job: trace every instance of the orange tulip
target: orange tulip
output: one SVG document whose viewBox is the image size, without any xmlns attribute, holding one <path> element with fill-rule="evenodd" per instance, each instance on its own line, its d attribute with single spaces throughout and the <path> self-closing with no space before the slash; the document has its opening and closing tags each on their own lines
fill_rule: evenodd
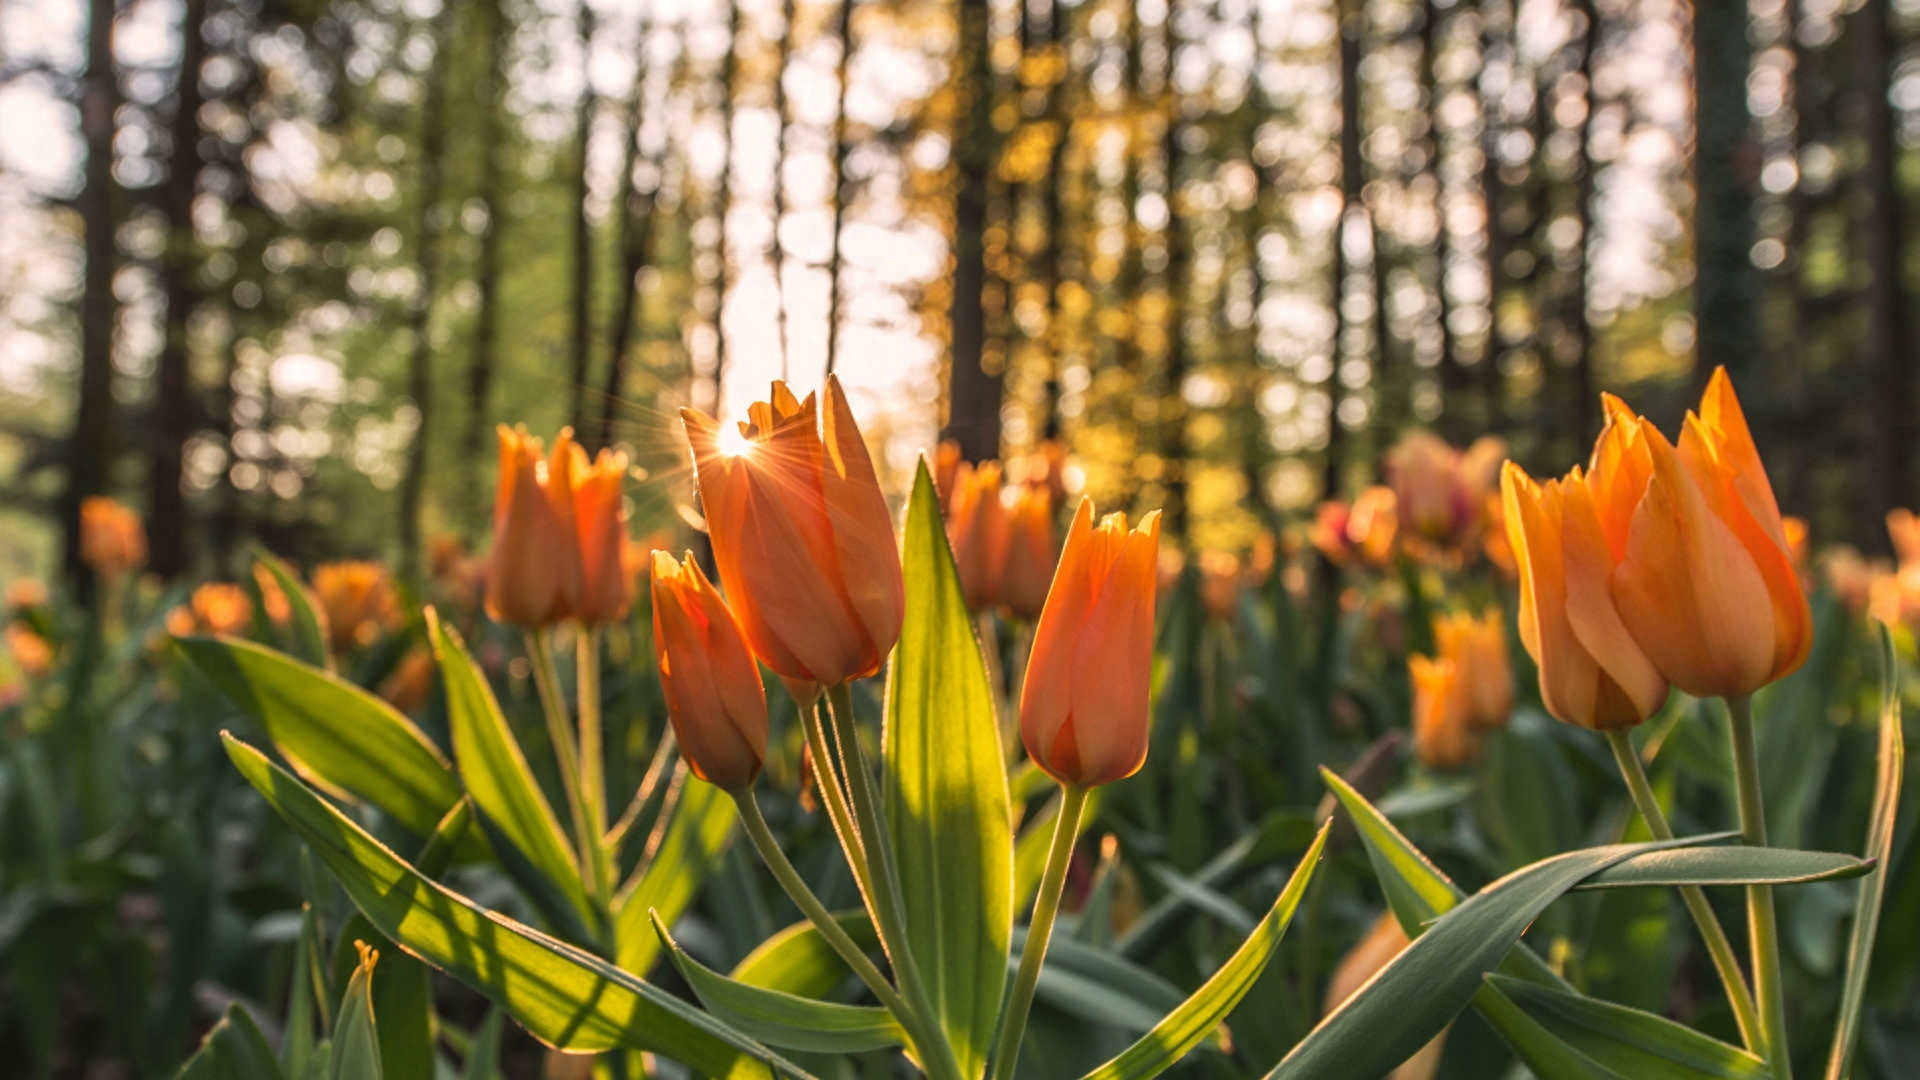
<svg viewBox="0 0 1920 1080">
<path fill-rule="evenodd" d="M 1458 674 L 1466 724 L 1476 729 L 1483 730 L 1504 726 L 1511 713 L 1513 700 L 1512 675 L 1504 629 L 1499 608 L 1490 608 L 1478 619 L 1465 612 L 1444 616 L 1435 621 L 1434 633 L 1439 656 L 1452 661 Z"/>
<path fill-rule="evenodd" d="M 943 510 L 947 508 L 954 490 L 956 477 L 963 460 L 960 444 L 956 440 L 947 439 L 940 442 L 935 449 L 933 461 L 933 474 L 936 488 Z"/>
<path fill-rule="evenodd" d="M 6 607 L 16 614 L 45 606 L 49 600 L 49 594 L 44 584 L 32 579 L 20 578 L 8 583 L 5 596 Z"/>
<path fill-rule="evenodd" d="M 1397 497 L 1392 487 L 1374 486 L 1363 491 L 1350 505 L 1336 500 L 1323 501 L 1318 511 L 1310 539 L 1324 556 L 1337 565 L 1345 565 L 1357 557 L 1378 566 L 1386 563 L 1391 556 L 1398 530 Z"/>
<path fill-rule="evenodd" d="M 696 775 L 733 793 L 752 785 L 765 760 L 768 738 L 768 719 L 762 683 L 752 654 L 731 609 L 689 554 L 680 565 L 665 551 L 654 551 L 652 565 L 653 633 L 657 661 L 671 722 L 683 755 Z"/>
<path fill-rule="evenodd" d="M 487 576 L 486 610 L 497 621 L 528 628 L 552 625 L 569 615 L 580 588 L 580 568 L 575 554 L 573 498 L 569 485 L 571 430 L 562 430 L 549 457 L 543 462 L 541 440 L 502 425 L 499 432 L 500 464 L 494 520 L 494 543 Z"/>
<path fill-rule="evenodd" d="M 1461 667 L 1454 659 L 1445 657 L 1436 659 L 1416 654 L 1409 657 L 1409 671 L 1414 691 L 1414 743 L 1416 755 L 1426 767 L 1442 770 L 1459 769 L 1471 761 L 1477 748 L 1473 729 L 1469 723 L 1470 702 Z"/>
<path fill-rule="evenodd" d="M 5 627 L 4 640 L 9 654 L 16 669 L 28 679 L 38 679 L 46 675 L 53 667 L 54 651 L 49 642 L 24 623 L 12 622 Z"/>
<path fill-rule="evenodd" d="M 1811 612 L 1789 552 L 1781 515 L 1729 379 L 1722 368 L 1713 375 L 1697 414 L 1689 413 L 1677 448 L 1617 399 L 1607 399 L 1609 419 L 1596 450 L 1590 483 L 1601 527 L 1618 565 L 1612 576 L 1612 595 L 1623 621 L 1639 645 L 1674 685 L 1695 696 L 1743 696 L 1795 670 L 1805 661 L 1812 639 Z"/>
<path fill-rule="evenodd" d="M 423 646 L 415 646 L 396 665 L 378 687 L 378 695 L 402 713 L 412 714 L 427 701 L 438 667 L 431 650 Z"/>
<path fill-rule="evenodd" d="M 1244 577 L 1240 559 L 1230 552 L 1209 551 L 1200 555 L 1201 582 L 1200 589 L 1203 606 L 1210 618 L 1222 622 L 1231 622 L 1237 619 L 1240 593 L 1243 585 Z"/>
<path fill-rule="evenodd" d="M 1595 505 L 1598 499 L 1578 467 L 1566 479 L 1538 484 L 1510 461 L 1503 471 L 1504 515 L 1520 578 L 1520 638 L 1537 665 L 1543 702 L 1554 717 L 1579 726 L 1602 730 L 1635 726 L 1658 710 L 1668 697 L 1668 682 L 1626 626 L 1609 587 L 1617 562 Z"/>
<path fill-rule="evenodd" d="M 390 574 L 382 565 L 369 561 L 344 560 L 321 564 L 314 568 L 311 577 L 313 592 L 328 620 L 332 647 L 337 653 L 367 645 L 377 640 L 382 631 L 394 625 L 399 612 Z"/>
<path fill-rule="evenodd" d="M 1324 1012 L 1331 1013 L 1358 991 L 1411 944 L 1395 915 L 1389 910 L 1379 918 L 1369 932 L 1340 962 L 1329 985 Z M 1442 1032 L 1425 1047 L 1389 1074 L 1384 1080 L 1431 1080 L 1437 1074 L 1447 1033 Z"/>
<path fill-rule="evenodd" d="M 1058 560 L 1052 497 L 1046 488 L 1024 487 L 1019 490 L 1010 511 L 1010 535 L 1004 572 L 1001 582 L 1001 600 L 1014 617 L 1029 621 L 1037 619 L 1042 611 Z"/>
<path fill-rule="evenodd" d="M 111 579 L 144 564 L 147 557 L 146 533 L 139 514 L 108 497 L 94 496 L 84 499 L 81 506 L 80 558 L 83 564 L 103 577 Z"/>
<path fill-rule="evenodd" d="M 1403 437 L 1387 454 L 1386 466 L 1397 501 L 1401 524 L 1415 535 L 1433 542 L 1450 542 L 1470 531 L 1478 511 L 1461 480 L 1460 453 L 1445 441 L 1427 431 L 1415 430 Z"/>
<path fill-rule="evenodd" d="M 1886 514 L 1885 523 L 1901 567 L 1920 566 L 1920 517 L 1907 508 L 1896 508 Z"/>
<path fill-rule="evenodd" d="M 246 592 L 240 586 L 224 583 L 208 583 L 195 588 L 187 603 L 170 610 L 166 618 L 166 630 L 175 637 L 197 633 L 224 635 L 238 634 L 249 627 L 252 616 L 252 604 Z"/>
<path fill-rule="evenodd" d="M 947 511 L 947 529 L 965 602 L 971 612 L 987 610 L 998 606 L 1012 528 L 1002 496 L 1002 468 L 998 462 L 986 462 L 976 466 L 962 462 L 956 470 Z"/>
<path fill-rule="evenodd" d="M 615 621 L 625 616 L 631 604 L 632 590 L 622 562 L 627 537 L 622 504 L 622 484 L 629 465 L 626 453 L 602 449 L 591 464 L 577 444 L 571 448 L 569 466 L 571 493 L 580 570 L 580 590 L 571 614 L 585 624 L 594 625 Z"/>
<path fill-rule="evenodd" d="M 1142 765 L 1147 750 L 1149 690 L 1160 515 L 1151 511 L 1130 533 L 1123 514 L 1110 514 L 1095 529 L 1092 501 L 1083 499 L 1070 527 L 1058 568 L 1036 628 L 1021 699 L 1021 735 L 1029 757 L 1063 785 L 1089 787 L 1128 777 Z"/>
<path fill-rule="evenodd" d="M 774 382 L 771 402 L 755 402 L 736 445 L 724 438 L 717 422 L 693 409 L 682 410 L 696 466 L 700 497 L 721 578 L 749 645 L 765 664 L 791 681 L 829 685 L 876 673 L 897 639 L 904 616 L 904 584 L 891 518 L 866 448 L 837 378 L 828 378 L 824 413 L 812 395 L 800 403 L 783 382 Z"/>
</svg>

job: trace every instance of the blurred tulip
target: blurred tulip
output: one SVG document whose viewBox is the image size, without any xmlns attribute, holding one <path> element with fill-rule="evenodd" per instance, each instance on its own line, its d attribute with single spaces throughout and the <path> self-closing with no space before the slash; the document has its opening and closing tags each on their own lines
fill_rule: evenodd
<svg viewBox="0 0 1920 1080">
<path fill-rule="evenodd" d="M 432 688 L 437 666 L 430 649 L 417 645 L 407 652 L 378 687 L 378 695 L 403 714 L 412 714 L 424 705 Z"/>
<path fill-rule="evenodd" d="M 569 484 L 571 431 L 563 428 L 549 457 L 543 461 L 541 440 L 528 436 L 523 429 L 510 429 L 502 425 L 499 429 L 500 461 L 494 520 L 493 548 L 488 573 L 485 608 L 493 620 L 530 629 L 555 624 L 569 615 L 580 588 L 580 568 L 575 554 L 574 515 Z"/>
<path fill-rule="evenodd" d="M 45 676 L 53 667 L 54 651 L 50 643 L 28 626 L 19 622 L 11 622 L 4 629 L 4 639 L 8 653 L 15 668 L 28 679 L 36 680 Z"/>
<path fill-rule="evenodd" d="M 252 568 L 252 575 L 261 600 L 263 611 L 269 621 L 276 625 L 284 625 L 290 622 L 292 615 L 292 607 L 288 597 L 273 574 L 262 563 L 256 562 Z"/>
<path fill-rule="evenodd" d="M 936 447 L 933 458 L 933 476 L 936 488 L 943 510 L 948 507 L 954 490 L 956 477 L 963 460 L 960 444 L 956 440 L 947 439 L 940 442 Z"/>
<path fill-rule="evenodd" d="M 1721 368 L 1712 377 L 1697 414 L 1688 414 L 1678 448 L 1616 398 L 1607 398 L 1609 420 L 1595 451 L 1590 487 L 1602 529 L 1618 565 L 1612 576 L 1612 594 L 1622 619 L 1642 649 L 1674 685 L 1695 696 L 1743 696 L 1797 669 L 1805 660 L 1813 637 L 1810 608 L 1787 549 L 1785 532 L 1773 493 L 1728 377 Z"/>
<path fill-rule="evenodd" d="M 1243 586 L 1244 575 L 1239 557 L 1231 553 L 1218 551 L 1208 551 L 1200 555 L 1201 597 L 1209 617 L 1217 621 L 1231 623 L 1237 619 L 1240 592 Z"/>
<path fill-rule="evenodd" d="M 1485 730 L 1504 726 L 1512 711 L 1514 692 L 1505 631 L 1498 607 L 1489 609 L 1478 619 L 1463 611 L 1435 619 L 1433 628 L 1439 656 L 1454 663 L 1467 724 L 1476 729 Z"/>
<path fill-rule="evenodd" d="M 1045 488 L 1025 487 L 1018 491 L 1010 511 L 1010 534 L 1004 572 L 1001 581 L 1001 599 L 1014 618 L 1029 621 L 1039 618 L 1058 563 L 1058 552 L 1052 498 Z"/>
<path fill-rule="evenodd" d="M 1411 944 L 1395 915 L 1389 910 L 1380 917 L 1366 936 L 1341 960 L 1330 982 L 1323 1014 L 1330 1014 L 1364 986 Z M 1445 1031 L 1413 1056 L 1382 1080 L 1431 1080 L 1437 1074 L 1446 1037 Z"/>
<path fill-rule="evenodd" d="M 1818 561 L 1818 575 L 1855 617 L 1867 610 L 1872 586 L 1877 577 L 1890 571 L 1884 564 L 1877 567 L 1866 560 L 1857 549 L 1847 545 L 1836 545 L 1823 551 Z"/>
<path fill-rule="evenodd" d="M 904 616 L 904 584 L 892 520 L 869 455 L 837 377 L 828 377 L 824 411 L 812 395 L 800 403 L 783 382 L 774 382 L 771 402 L 754 402 L 737 442 L 723 435 L 718 422 L 692 409 L 681 411 L 695 460 L 700 496 L 719 572 L 748 643 L 765 664 L 790 680 L 830 685 L 876 673 L 897 639 Z"/>
<path fill-rule="evenodd" d="M 1375 565 L 1383 565 L 1390 559 L 1398 530 L 1397 497 L 1392 488 L 1375 486 L 1364 490 L 1350 505 L 1336 500 L 1330 500 L 1320 505 L 1310 539 L 1322 554 L 1337 565 L 1346 565 L 1356 557 Z"/>
<path fill-rule="evenodd" d="M 1895 508 L 1886 514 L 1885 523 L 1899 563 L 1903 567 L 1920 565 L 1920 517 L 1907 508 Z"/>
<path fill-rule="evenodd" d="M 756 664 L 732 611 L 689 554 L 682 564 L 663 551 L 654 551 L 652 562 L 653 641 L 670 719 L 682 753 L 696 775 L 733 793 L 750 787 L 762 767 L 767 751 L 768 723 L 764 692 Z"/>
<path fill-rule="evenodd" d="M 310 576 L 313 592 L 328 621 L 331 645 L 336 653 L 371 644 L 397 620 L 398 604 L 389 572 L 380 564 L 369 561 L 342 560 L 317 565 Z"/>
<path fill-rule="evenodd" d="M 1599 730 L 1628 727 L 1643 722 L 1664 704 L 1669 683 L 1625 626 L 1608 585 L 1617 564 L 1595 508 L 1595 498 L 1578 467 L 1566 479 L 1538 484 L 1510 461 L 1502 474 L 1506 524 L 1520 577 L 1520 638 L 1538 666 L 1542 700 L 1551 714 L 1566 722 Z"/>
<path fill-rule="evenodd" d="M 1064 445 L 1057 440 L 1047 439 L 1040 442 L 1029 452 L 1013 460 L 1009 465 L 1007 481 L 1028 488 L 1038 488 L 1046 492 L 1054 505 L 1062 505 L 1068 495 L 1065 475 L 1067 454 Z"/>
<path fill-rule="evenodd" d="M 36 580 L 23 578 L 8 583 L 5 596 L 7 608 L 12 612 L 17 613 L 43 607 L 48 603 L 49 596 L 46 587 Z"/>
<path fill-rule="evenodd" d="M 1002 496 L 1002 466 L 997 462 L 985 462 L 977 466 L 962 462 L 955 473 L 946 516 L 947 530 L 965 603 L 970 612 L 989 610 L 999 605 L 1011 534 L 1011 523 Z"/>
<path fill-rule="evenodd" d="M 1386 468 L 1396 497 L 1400 521 L 1413 535 L 1441 544 L 1455 541 L 1472 531 L 1478 509 L 1461 479 L 1461 455 L 1456 449 L 1432 433 L 1416 429 L 1403 437 L 1386 455 Z"/>
<path fill-rule="evenodd" d="M 598 625 L 623 619 L 631 604 L 632 588 L 622 562 L 627 536 L 622 504 L 623 484 L 629 464 L 626 453 L 604 449 L 590 462 L 577 444 L 571 448 L 569 466 L 571 493 L 580 571 L 580 591 L 570 613 L 583 624 Z"/>
<path fill-rule="evenodd" d="M 135 511 L 107 497 L 95 496 L 84 499 L 81 506 L 80 558 L 83 564 L 104 578 L 113 579 L 144 564 L 147 557 L 146 535 L 141 519 Z"/>
<path fill-rule="evenodd" d="M 1149 512 L 1130 533 L 1123 514 L 1110 514 L 1094 528 L 1092 500 L 1083 499 L 1068 531 L 1059 566 L 1036 627 L 1020 705 L 1021 735 L 1029 757 L 1065 786 L 1091 787 L 1127 777 L 1139 769 L 1147 752 L 1149 690 L 1160 515 Z"/>
<path fill-rule="evenodd" d="M 249 628 L 252 616 L 252 604 L 245 590 L 239 586 L 227 583 L 208 583 L 197 587 L 190 596 L 188 602 L 170 611 L 166 621 L 167 632 L 177 637 L 200 633 L 224 636 L 238 634 Z"/>
<path fill-rule="evenodd" d="M 1409 670 L 1414 694 L 1413 717 L 1414 749 L 1419 760 L 1430 769 L 1449 771 L 1463 767 L 1471 761 L 1476 749 L 1474 730 L 1469 723 L 1470 702 L 1460 663 L 1446 657 L 1437 659 L 1415 654 L 1409 657 Z"/>
</svg>

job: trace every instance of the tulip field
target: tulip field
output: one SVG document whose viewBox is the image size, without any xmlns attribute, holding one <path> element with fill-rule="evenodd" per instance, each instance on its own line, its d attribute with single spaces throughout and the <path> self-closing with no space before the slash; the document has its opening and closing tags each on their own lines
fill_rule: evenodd
<svg viewBox="0 0 1920 1080">
<path fill-rule="evenodd" d="M 82 554 L 96 585 L 84 601 L 22 580 L 9 589 L 0 807 L 0 1059 L 7 1075 L 217 1078 L 1121 1078 L 1737 1080 L 1920 1076 L 1920 848 L 1902 773 L 1920 526 L 1892 517 L 1899 570 L 1839 549 L 1809 554 L 1803 524 L 1782 512 L 1732 383 L 1719 371 L 1676 435 L 1610 397 L 1593 455 L 1554 478 L 1528 476 L 1491 438 L 1464 449 L 1415 431 L 1385 455 L 1382 485 L 1267 532 L 1246 559 L 1171 544 L 1158 513 L 1110 513 L 1069 489 L 1070 459 L 1055 445 L 1003 464 L 930 447 L 905 490 L 886 489 L 838 380 L 802 400 L 781 382 L 735 426 L 684 409 L 685 473 L 638 481 L 626 455 L 502 426 L 489 552 L 440 541 L 417 580 L 375 562 L 292 563 L 260 547 L 239 580 L 161 587 L 141 574 L 147 543 L 140 515 L 106 499 L 86 505 Z M 634 538 L 625 508 L 633 485 L 684 484 L 700 512 L 678 537 Z"/>
</svg>

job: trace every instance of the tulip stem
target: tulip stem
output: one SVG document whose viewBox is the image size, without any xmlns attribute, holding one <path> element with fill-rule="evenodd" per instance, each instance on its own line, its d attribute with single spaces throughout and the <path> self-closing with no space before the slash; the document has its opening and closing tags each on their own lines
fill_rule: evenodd
<svg viewBox="0 0 1920 1080">
<path fill-rule="evenodd" d="M 606 810 L 599 659 L 601 635 L 599 626 L 580 625 L 576 639 L 576 658 L 580 779 L 580 797 L 587 821 L 585 832 L 588 847 L 582 853 L 589 863 L 587 869 L 598 901 L 604 908 L 610 904 L 612 892 L 612 871 L 607 857 L 606 832 Z"/>
<path fill-rule="evenodd" d="M 1791 1080 L 1791 1064 L 1788 1044 L 1776 915 L 1772 887 L 1764 885 L 1748 886 L 1748 918 L 1756 995 L 1766 1038 L 1766 1055 L 1775 1080 Z M 1749 696 L 1726 696 L 1735 782 L 1743 841 L 1747 846 L 1768 847 L 1767 830 Z"/>
<path fill-rule="evenodd" d="M 1724 986 L 1744 1043 L 1748 1049 L 1758 1053 L 1765 1045 L 1765 1036 L 1753 998 L 1727 934 L 1702 889 L 1697 886 L 1682 886 L 1678 891 L 1704 939 L 1707 950 Z M 1649 783 L 1642 760 L 1625 729 L 1612 729 L 1605 732 L 1634 803 L 1654 840 L 1671 840 L 1675 835 Z"/>
<path fill-rule="evenodd" d="M 991 1075 L 994 1080 L 1012 1080 L 1037 983 L 1056 919 L 1066 877 L 1089 789 L 1064 785 L 1062 805 L 1056 820 L 1050 851 L 1028 928 L 1020 963 L 995 1050 Z"/>
<path fill-rule="evenodd" d="M 550 632 L 546 627 L 528 631 L 526 643 L 533 674 L 573 822 L 581 873 L 591 881 L 595 874 L 593 857 L 594 839 L 585 810 L 581 784 L 578 754 L 569 722 L 570 718 L 559 683 L 557 670 L 552 657 Z"/>
<path fill-rule="evenodd" d="M 870 907 L 881 942 L 895 969 L 903 995 L 915 1011 L 932 1024 L 937 1024 L 937 1013 L 926 990 L 906 934 L 906 916 L 885 822 L 875 800 L 853 712 L 850 680 L 826 688 L 826 695 L 840 752 L 840 763 L 857 831 L 868 860 L 871 885 Z M 924 1049 L 922 1063 L 930 1076 L 959 1079 L 960 1071 L 950 1045 L 943 1037 Z"/>
</svg>

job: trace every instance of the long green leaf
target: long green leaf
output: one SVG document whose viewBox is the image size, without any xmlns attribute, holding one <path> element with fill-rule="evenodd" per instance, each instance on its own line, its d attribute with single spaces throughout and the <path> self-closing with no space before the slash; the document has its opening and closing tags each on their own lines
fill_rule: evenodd
<svg viewBox="0 0 1920 1080">
<path fill-rule="evenodd" d="M 593 918 L 578 865 L 561 824 L 536 781 L 486 679 L 465 648 L 457 633 L 429 609 L 428 626 L 432 646 L 441 670 L 453 749 L 459 772 L 474 803 L 546 878 L 562 891 L 584 917 Z"/>
<path fill-rule="evenodd" d="M 950 1040 L 964 1076 L 982 1071 L 1000 1011 L 1013 918 L 1013 856 L 1007 775 L 984 660 L 963 599 L 931 475 L 922 460 L 907 511 L 902 560 L 906 594 L 905 619 L 890 671 L 885 732 L 886 781 L 885 810 L 905 908 L 909 948 L 926 980 L 937 1017 Z"/>
<path fill-rule="evenodd" d="M 1555 990 L 1496 974 L 1488 977 L 1489 985 L 1553 1035 L 1604 1067 L 1637 1080 L 1761 1080 L 1771 1075 L 1766 1063 L 1743 1049 L 1719 1041 L 1660 1016 L 1605 1001 Z"/>
<path fill-rule="evenodd" d="M 786 928 L 764 942 L 741 961 L 729 975 L 735 981 L 810 998 L 823 998 L 851 975 L 849 968 L 810 921 L 803 921 Z M 870 917 L 863 908 L 836 914 L 836 919 L 858 946 L 870 952 L 877 946 L 877 938 Z"/>
<path fill-rule="evenodd" d="M 1861 883 L 1850 934 L 1844 987 L 1826 1074 L 1828 1080 L 1845 1080 L 1850 1074 L 1860 1029 L 1872 951 L 1877 933 L 1900 804 L 1904 759 L 1899 663 L 1887 626 L 1877 623 L 1882 652 L 1882 707 L 1880 721 L 1876 788 L 1864 853 L 1876 862 L 1876 869 Z"/>
<path fill-rule="evenodd" d="M 732 1027 L 771 1046 L 824 1053 L 851 1053 L 905 1045 L 905 1031 L 891 1013 L 881 1008 L 818 1001 L 729 979 L 699 964 L 673 941 L 664 923 L 656 915 L 652 924 L 673 962 L 707 1009 Z"/>
<path fill-rule="evenodd" d="M 425 878 L 258 751 L 225 734 L 228 753 L 238 769 L 321 858 L 374 926 L 414 955 L 484 993 L 542 1041 L 568 1050 L 595 1051 L 623 1047 L 667 1055 L 717 1080 L 807 1080 L 807 1074 L 773 1052 L 630 973 L 500 915 L 488 911 Z"/>
<path fill-rule="evenodd" d="M 325 671 L 248 641 L 196 637 L 176 639 L 174 646 L 241 709 L 263 728 L 278 750 L 304 779 L 337 798 L 369 801 L 417 834 L 428 836 L 463 793 L 446 759 L 414 724 L 382 700 Z"/>
<path fill-rule="evenodd" d="M 1475 1008 L 1503 1037 L 1532 1075 L 1557 1080 L 1638 1080 L 1630 1076 L 1624 1077 L 1600 1064 L 1560 1038 L 1490 984 L 1483 984 L 1474 997 Z"/>
<path fill-rule="evenodd" d="M 176 1080 L 280 1080 L 284 1075 L 269 1044 L 250 1015 L 239 1004 L 234 1004 L 207 1034 L 198 1050 L 185 1062 L 176 1076 Z"/>
<path fill-rule="evenodd" d="M 1328 830 L 1324 825 L 1268 914 L 1235 954 L 1198 990 L 1149 1033 L 1117 1057 L 1088 1075 L 1087 1080 L 1144 1080 L 1164 1072 L 1215 1029 L 1235 1007 L 1258 978 L 1284 934 L 1314 872 L 1325 846 Z"/>
<path fill-rule="evenodd" d="M 645 975 L 659 956 L 660 941 L 649 925 L 649 913 L 656 912 L 669 923 L 678 919 L 719 864 L 735 833 L 738 815 L 733 799 L 717 787 L 694 778 L 682 762 L 674 782 L 683 786 L 668 821 L 658 826 L 661 835 L 649 861 L 615 901 L 615 923 L 620 967 Z"/>
<path fill-rule="evenodd" d="M 311 665 L 331 671 L 334 665 L 330 649 L 330 632 L 325 611 L 311 591 L 286 562 L 263 548 L 255 546 L 253 553 L 258 564 L 265 568 L 278 586 L 288 602 L 293 632 L 294 655 Z"/>
<path fill-rule="evenodd" d="M 462 1070 L 462 1080 L 496 1080 L 499 1067 L 500 1040 L 503 1014 L 497 1009 L 490 1009 L 483 1023 L 474 1032 L 470 1040 Z"/>
<path fill-rule="evenodd" d="M 1872 864 L 1846 854 L 1735 846 L 1692 848 L 1649 853 L 1604 870 L 1576 886 L 1580 890 L 1651 886 L 1698 885 L 1744 886 L 1759 883 L 1787 885 L 1853 878 L 1869 872 Z"/>
<path fill-rule="evenodd" d="M 372 991 L 372 979 L 377 957 L 369 952 L 359 962 L 350 976 L 332 1034 L 331 1080 L 381 1080 L 384 1075 Z"/>
</svg>

